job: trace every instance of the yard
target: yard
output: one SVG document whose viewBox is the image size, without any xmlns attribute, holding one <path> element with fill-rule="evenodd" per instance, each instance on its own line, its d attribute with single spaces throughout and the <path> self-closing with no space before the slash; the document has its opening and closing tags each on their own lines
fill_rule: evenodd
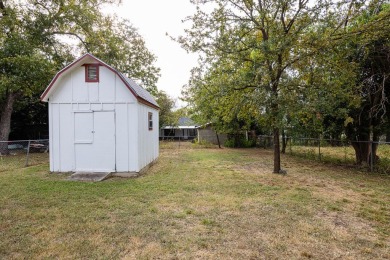
<svg viewBox="0 0 390 260">
<path fill-rule="evenodd" d="M 66 175 L 49 174 L 47 164 L 0 171 L 0 259 L 46 258 L 82 258 L 105 259 L 111 258 L 144 259 L 158 258 L 163 259 L 301 259 L 307 258 L 322 259 L 390 259 L 390 175 L 370 174 L 339 166 L 335 166 L 288 155 L 282 157 L 283 166 L 289 173 L 285 176 L 272 174 L 272 151 L 261 149 L 227 149 L 201 148 L 188 143 L 165 143 L 161 145 L 159 161 L 144 176 L 134 179 L 113 178 L 99 183 L 69 182 Z"/>
</svg>

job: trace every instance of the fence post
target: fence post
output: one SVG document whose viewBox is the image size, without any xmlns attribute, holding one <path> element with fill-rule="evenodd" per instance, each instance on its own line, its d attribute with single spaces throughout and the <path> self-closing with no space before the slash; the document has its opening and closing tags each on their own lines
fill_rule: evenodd
<svg viewBox="0 0 390 260">
<path fill-rule="evenodd" d="M 344 141 L 342 141 L 344 149 L 344 162 L 347 163 L 347 146 L 348 144 Z"/>
<path fill-rule="evenodd" d="M 318 145 L 318 149 L 319 157 L 319 161 L 321 161 L 321 135 L 319 136 Z"/>
<path fill-rule="evenodd" d="M 25 166 L 26 168 L 28 166 L 29 158 L 30 143 L 31 142 L 29 139 L 27 149 L 26 159 Z"/>
</svg>

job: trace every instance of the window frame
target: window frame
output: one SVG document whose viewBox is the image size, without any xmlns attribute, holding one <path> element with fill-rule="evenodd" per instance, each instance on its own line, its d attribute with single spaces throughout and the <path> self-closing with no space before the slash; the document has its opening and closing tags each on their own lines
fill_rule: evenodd
<svg viewBox="0 0 390 260">
<path fill-rule="evenodd" d="M 94 83 L 95 82 L 99 82 L 99 69 L 100 65 L 98 64 L 84 64 L 85 68 L 85 82 L 90 82 Z M 91 79 L 89 76 L 89 68 L 90 68 L 92 67 L 96 68 L 96 79 Z"/>
<path fill-rule="evenodd" d="M 153 114 L 152 112 L 148 112 L 148 130 L 151 131 L 153 130 Z"/>
</svg>

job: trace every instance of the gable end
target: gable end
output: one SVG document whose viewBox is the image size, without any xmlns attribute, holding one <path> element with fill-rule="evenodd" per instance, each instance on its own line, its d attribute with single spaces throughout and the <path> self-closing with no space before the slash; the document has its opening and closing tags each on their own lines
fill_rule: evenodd
<svg viewBox="0 0 390 260">
<path fill-rule="evenodd" d="M 139 86 L 133 81 L 122 74 L 118 71 L 102 61 L 97 58 L 91 54 L 87 53 L 78 59 L 68 65 L 58 72 L 40 97 L 42 102 L 48 102 L 50 95 L 56 87 L 56 83 L 58 79 L 67 73 L 72 67 L 79 66 L 85 66 L 86 74 L 85 78 L 87 82 L 99 82 L 99 71 L 101 65 L 107 68 L 118 76 L 130 92 L 136 97 L 139 102 L 155 109 L 160 110 L 158 105 L 150 94 L 146 90 Z M 88 77 L 87 72 L 87 67 L 92 66 L 97 68 L 97 74 L 93 81 L 87 81 Z M 85 58 L 90 58 L 97 62 L 95 63 L 83 63 L 82 65 L 82 60 L 87 59 Z"/>
</svg>

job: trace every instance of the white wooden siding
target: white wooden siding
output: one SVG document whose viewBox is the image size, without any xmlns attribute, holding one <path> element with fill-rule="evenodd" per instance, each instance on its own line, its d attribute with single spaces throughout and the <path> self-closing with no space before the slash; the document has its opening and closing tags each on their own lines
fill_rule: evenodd
<svg viewBox="0 0 390 260">
<path fill-rule="evenodd" d="M 138 157 L 136 148 L 137 142 L 137 108 L 136 104 L 117 104 L 115 109 L 116 113 L 116 171 L 121 172 L 134 171 L 138 171 Z"/>
<path fill-rule="evenodd" d="M 50 163 L 50 170 L 57 172 L 65 172 L 72 171 L 74 168 L 73 145 L 74 141 L 74 128 L 72 106 L 69 104 L 50 104 L 49 106 L 50 114 L 49 112 L 50 121 L 49 119 L 50 137 L 50 154 L 51 158 Z"/>
<path fill-rule="evenodd" d="M 138 123 L 140 124 L 138 127 L 138 137 L 139 147 L 138 151 L 139 157 L 139 171 L 157 158 L 159 154 L 159 132 L 158 111 L 145 105 L 141 104 L 138 107 L 138 117 L 139 115 Z M 148 113 L 152 111 L 153 117 L 153 130 L 149 130 L 148 123 Z"/>
<path fill-rule="evenodd" d="M 129 102 L 136 102 L 136 99 L 120 78 L 114 72 L 103 66 L 99 66 L 99 82 L 93 83 L 85 82 L 85 66 L 80 66 L 74 69 L 69 73 L 63 76 L 58 82 L 63 85 L 56 89 L 50 98 L 50 102 L 59 103 L 64 103 L 68 102 L 75 103 L 95 103 L 99 102 L 104 103 Z"/>
<path fill-rule="evenodd" d="M 128 118 L 127 125 L 129 139 L 128 148 L 128 161 L 132 163 L 130 166 L 129 171 L 132 171 L 139 172 L 140 168 L 139 167 L 139 156 L 140 156 L 138 152 L 139 141 L 138 130 L 139 125 L 138 116 L 138 111 L 139 107 L 138 105 L 134 105 L 132 106 L 128 105 L 128 109 L 127 118 Z"/>
<path fill-rule="evenodd" d="M 89 83 L 85 82 L 85 66 L 80 66 L 71 69 L 68 73 L 59 78 L 56 84 L 60 84 L 49 97 L 50 161 L 50 170 L 53 172 L 68 172 L 76 170 L 76 156 L 84 156 L 75 154 L 75 112 L 90 111 L 113 111 L 115 118 L 115 170 L 118 172 L 138 172 L 148 164 L 153 161 L 158 157 L 158 110 L 142 104 L 138 102 L 136 98 L 121 80 L 116 73 L 103 66 L 99 67 L 99 83 Z M 148 112 L 153 112 L 153 130 L 149 132 L 148 125 Z M 91 156 L 86 156 L 85 160 L 89 160 Z"/>
</svg>

